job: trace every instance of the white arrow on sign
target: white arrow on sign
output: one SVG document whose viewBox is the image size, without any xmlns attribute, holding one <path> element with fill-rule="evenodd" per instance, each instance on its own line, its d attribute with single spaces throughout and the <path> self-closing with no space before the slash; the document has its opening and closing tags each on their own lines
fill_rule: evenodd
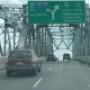
<svg viewBox="0 0 90 90">
<path fill-rule="evenodd" d="M 58 9 L 59 11 L 59 5 L 55 5 L 53 10 L 47 9 L 47 12 L 50 12 L 52 16 L 52 19 L 54 22 L 55 18 L 55 14 Z"/>
</svg>

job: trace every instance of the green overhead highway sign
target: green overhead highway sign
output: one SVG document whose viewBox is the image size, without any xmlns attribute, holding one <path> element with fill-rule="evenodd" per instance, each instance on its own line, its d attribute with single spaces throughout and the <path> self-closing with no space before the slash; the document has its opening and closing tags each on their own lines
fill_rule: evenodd
<svg viewBox="0 0 90 90">
<path fill-rule="evenodd" d="M 28 20 L 29 24 L 56 24 L 67 23 L 71 23 L 75 24 L 80 23 L 84 23 L 85 21 L 85 1 L 83 0 L 78 0 L 80 1 L 74 0 L 75 1 L 71 0 L 69 1 L 28 1 Z"/>
</svg>

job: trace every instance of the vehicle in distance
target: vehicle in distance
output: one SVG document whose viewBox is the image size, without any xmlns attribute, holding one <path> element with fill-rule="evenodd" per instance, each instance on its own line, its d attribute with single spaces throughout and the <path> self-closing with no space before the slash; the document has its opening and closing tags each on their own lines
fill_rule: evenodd
<svg viewBox="0 0 90 90">
<path fill-rule="evenodd" d="M 47 63 L 49 61 L 58 61 L 58 58 L 53 54 L 48 54 L 46 58 Z"/>
<path fill-rule="evenodd" d="M 71 60 L 70 54 L 66 53 L 64 54 L 63 55 L 63 61 L 66 60 Z"/>
<path fill-rule="evenodd" d="M 39 73 L 41 70 L 42 62 L 38 60 L 36 56 L 34 54 L 33 50 L 29 51 L 31 50 L 14 50 L 13 52 L 12 50 L 8 57 L 6 64 L 6 70 L 7 76 L 12 76 L 10 75 L 14 72 L 27 72 L 25 71 L 32 73 L 35 77 L 38 71 Z"/>
</svg>

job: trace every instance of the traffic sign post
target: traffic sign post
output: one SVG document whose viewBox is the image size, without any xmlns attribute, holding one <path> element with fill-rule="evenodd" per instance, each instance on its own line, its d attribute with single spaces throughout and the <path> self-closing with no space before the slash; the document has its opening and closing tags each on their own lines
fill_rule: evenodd
<svg viewBox="0 0 90 90">
<path fill-rule="evenodd" d="M 75 24 L 84 23 L 85 21 L 85 1 L 28 1 L 28 20 L 29 24 L 63 24 L 65 23 L 68 24 L 66 23 L 73 24 L 71 23 Z"/>
</svg>

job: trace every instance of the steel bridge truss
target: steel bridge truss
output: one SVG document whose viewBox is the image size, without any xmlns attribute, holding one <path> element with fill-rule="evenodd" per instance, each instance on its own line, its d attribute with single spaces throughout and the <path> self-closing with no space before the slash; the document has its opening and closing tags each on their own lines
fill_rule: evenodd
<svg viewBox="0 0 90 90">
<path fill-rule="evenodd" d="M 7 55 L 10 51 L 14 49 L 23 48 L 34 48 L 38 55 L 39 56 L 45 56 L 50 53 L 52 53 L 56 50 L 62 48 L 64 48 L 72 50 L 72 46 L 74 38 L 75 32 L 75 30 L 73 26 L 65 25 L 32 25 L 28 24 L 27 11 L 27 5 L 21 5 L 23 6 L 15 5 L 0 5 L 0 18 L 4 20 L 4 25 L 2 30 L 1 28 L 2 32 L 3 36 L 4 34 L 4 40 L 3 38 L 4 43 L 3 44 L 1 43 L 2 48 L 3 52 L 3 55 Z M 7 54 L 7 50 L 9 50 L 9 51 Z"/>
</svg>

